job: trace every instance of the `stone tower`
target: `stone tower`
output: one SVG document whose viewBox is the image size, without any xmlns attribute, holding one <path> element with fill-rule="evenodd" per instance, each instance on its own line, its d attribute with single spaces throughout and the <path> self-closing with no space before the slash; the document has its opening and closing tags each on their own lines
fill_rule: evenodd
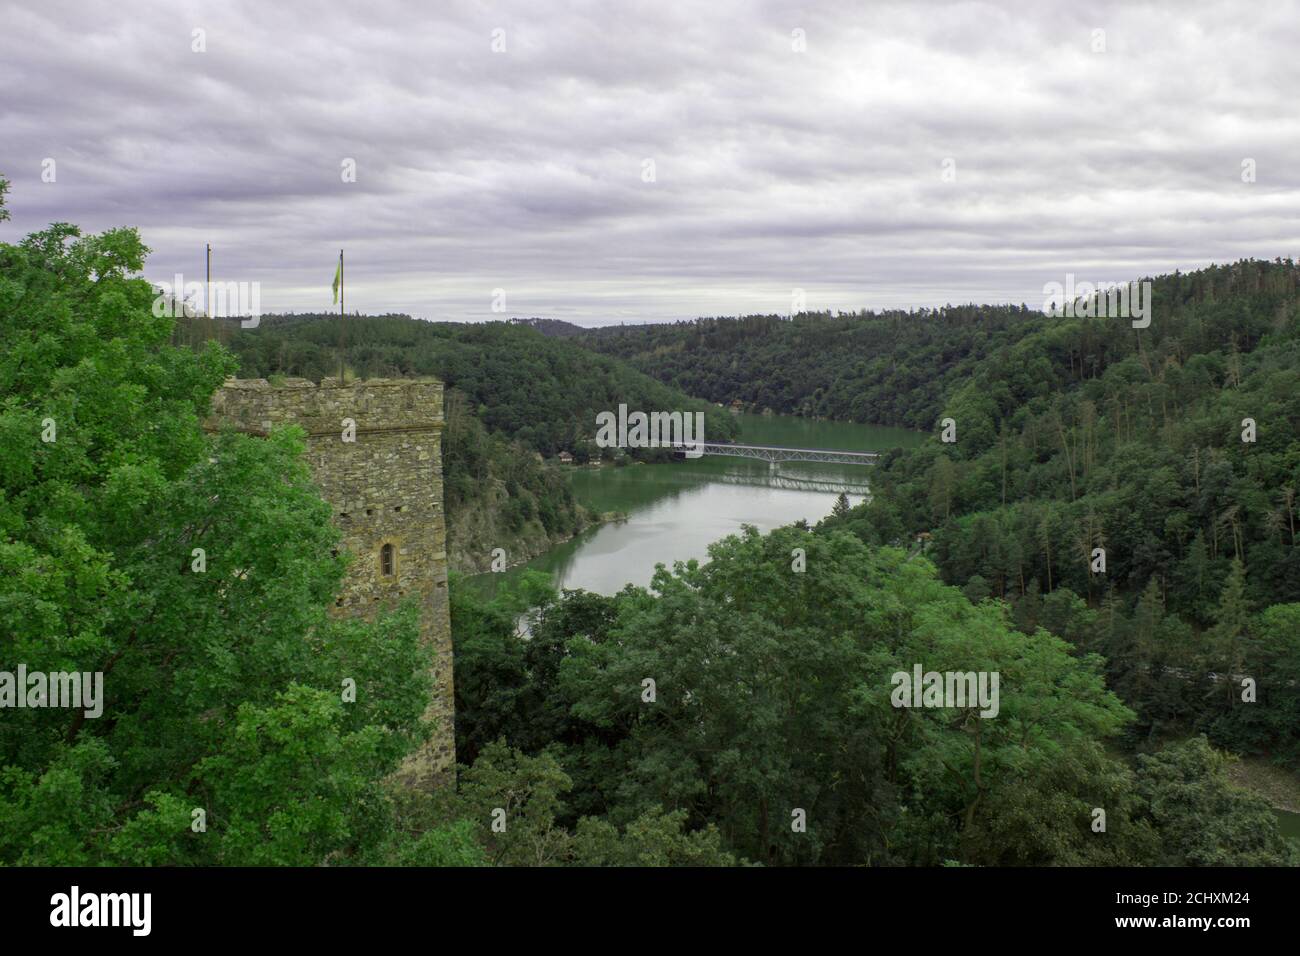
<svg viewBox="0 0 1300 956">
<path fill-rule="evenodd" d="M 454 779 L 454 700 L 440 438 L 443 425 L 443 385 L 435 380 L 369 380 L 340 385 L 337 379 L 326 379 L 318 385 L 304 379 L 290 379 L 273 386 L 263 379 L 229 380 L 215 393 L 209 430 L 229 426 L 250 434 L 267 436 L 273 428 L 294 422 L 307 432 L 307 458 L 315 481 L 333 510 L 335 523 L 352 560 L 333 614 L 366 617 L 407 597 L 417 598 L 421 612 L 421 637 L 435 648 L 434 693 L 427 717 L 437 721 L 428 747 L 408 758 L 401 775 L 418 786 L 436 786 Z"/>
</svg>

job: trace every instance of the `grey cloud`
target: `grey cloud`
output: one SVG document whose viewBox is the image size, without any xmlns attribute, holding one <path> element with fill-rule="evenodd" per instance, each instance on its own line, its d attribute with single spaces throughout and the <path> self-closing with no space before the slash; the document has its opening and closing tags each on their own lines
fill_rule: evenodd
<svg viewBox="0 0 1300 956">
<path fill-rule="evenodd" d="M 14 182 L 4 241 L 62 219 L 92 230 L 135 224 L 154 251 L 148 275 L 199 274 L 207 241 L 221 277 L 261 281 L 264 309 L 326 309 L 336 249 L 348 249 L 350 306 L 443 319 L 489 319 L 492 289 L 507 289 L 508 314 L 631 321 L 788 309 L 792 287 L 805 288 L 810 308 L 899 307 L 970 301 L 1040 302 L 1042 284 L 1065 275 L 1114 280 L 1242 257 L 1296 255 L 1300 243 L 1296 23 L 1286 5 L 1241 8 L 1231 2 L 1046 4 L 821 2 L 803 7 L 774 2 L 379 2 L 324 8 L 303 2 L 157 5 L 129 0 L 107 7 L 55 0 L 0 10 L 0 170 Z M 58 161 L 58 183 L 40 182 L 43 158 Z M 1257 160 L 1258 182 L 1241 183 L 1240 162 Z M 340 182 L 343 158 L 356 159 L 358 182 Z M 206 29 L 207 53 L 190 52 L 193 28 Z M 957 182 L 940 181 L 941 162 L 956 160 Z M 1107 52 L 1091 52 L 1092 30 L 1105 29 Z M 504 28 L 507 53 L 492 53 L 492 30 Z M 791 51 L 793 29 L 806 31 L 807 53 Z M 641 181 L 644 159 L 654 160 L 657 182 Z"/>
</svg>

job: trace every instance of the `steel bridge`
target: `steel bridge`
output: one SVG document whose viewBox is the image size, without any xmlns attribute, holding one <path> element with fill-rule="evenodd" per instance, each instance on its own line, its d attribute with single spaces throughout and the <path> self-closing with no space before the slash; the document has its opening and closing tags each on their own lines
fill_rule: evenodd
<svg viewBox="0 0 1300 956">
<path fill-rule="evenodd" d="M 857 452 L 822 449 L 812 449 L 749 445 L 712 442 L 698 442 L 693 444 L 679 444 L 672 446 L 679 451 L 700 451 L 704 454 L 745 458 L 773 463 L 795 461 L 826 463 L 867 465 L 874 464 L 881 454 L 877 452 Z"/>
</svg>

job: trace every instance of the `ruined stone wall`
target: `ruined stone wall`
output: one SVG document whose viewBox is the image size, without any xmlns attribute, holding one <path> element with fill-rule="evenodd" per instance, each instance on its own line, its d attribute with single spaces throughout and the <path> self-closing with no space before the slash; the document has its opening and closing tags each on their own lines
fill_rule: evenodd
<svg viewBox="0 0 1300 956">
<path fill-rule="evenodd" d="M 210 430 L 229 425 L 250 434 L 265 435 L 275 428 L 293 422 L 308 432 L 308 460 L 315 480 L 329 504 L 352 562 L 333 614 L 366 617 L 407 597 L 417 597 L 421 611 L 421 637 L 433 646 L 435 689 L 428 716 L 437 722 L 429 746 L 404 764 L 402 775 L 418 785 L 435 786 L 454 778 L 454 704 L 440 436 L 443 425 L 443 385 L 438 381 L 373 380 L 342 384 L 327 378 L 320 385 L 298 378 L 273 386 L 263 379 L 230 380 L 214 395 Z M 346 419 L 354 423 L 355 441 L 345 440 Z M 392 546 L 387 561 L 384 546 Z"/>
</svg>

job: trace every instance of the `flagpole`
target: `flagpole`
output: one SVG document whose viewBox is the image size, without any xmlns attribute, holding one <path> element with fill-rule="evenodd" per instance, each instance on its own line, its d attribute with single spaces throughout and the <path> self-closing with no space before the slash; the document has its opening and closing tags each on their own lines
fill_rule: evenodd
<svg viewBox="0 0 1300 956">
<path fill-rule="evenodd" d="M 340 386 L 345 385 L 345 349 L 346 345 L 344 299 L 344 258 L 343 249 L 340 249 L 339 278 L 340 328 Z"/>
</svg>

